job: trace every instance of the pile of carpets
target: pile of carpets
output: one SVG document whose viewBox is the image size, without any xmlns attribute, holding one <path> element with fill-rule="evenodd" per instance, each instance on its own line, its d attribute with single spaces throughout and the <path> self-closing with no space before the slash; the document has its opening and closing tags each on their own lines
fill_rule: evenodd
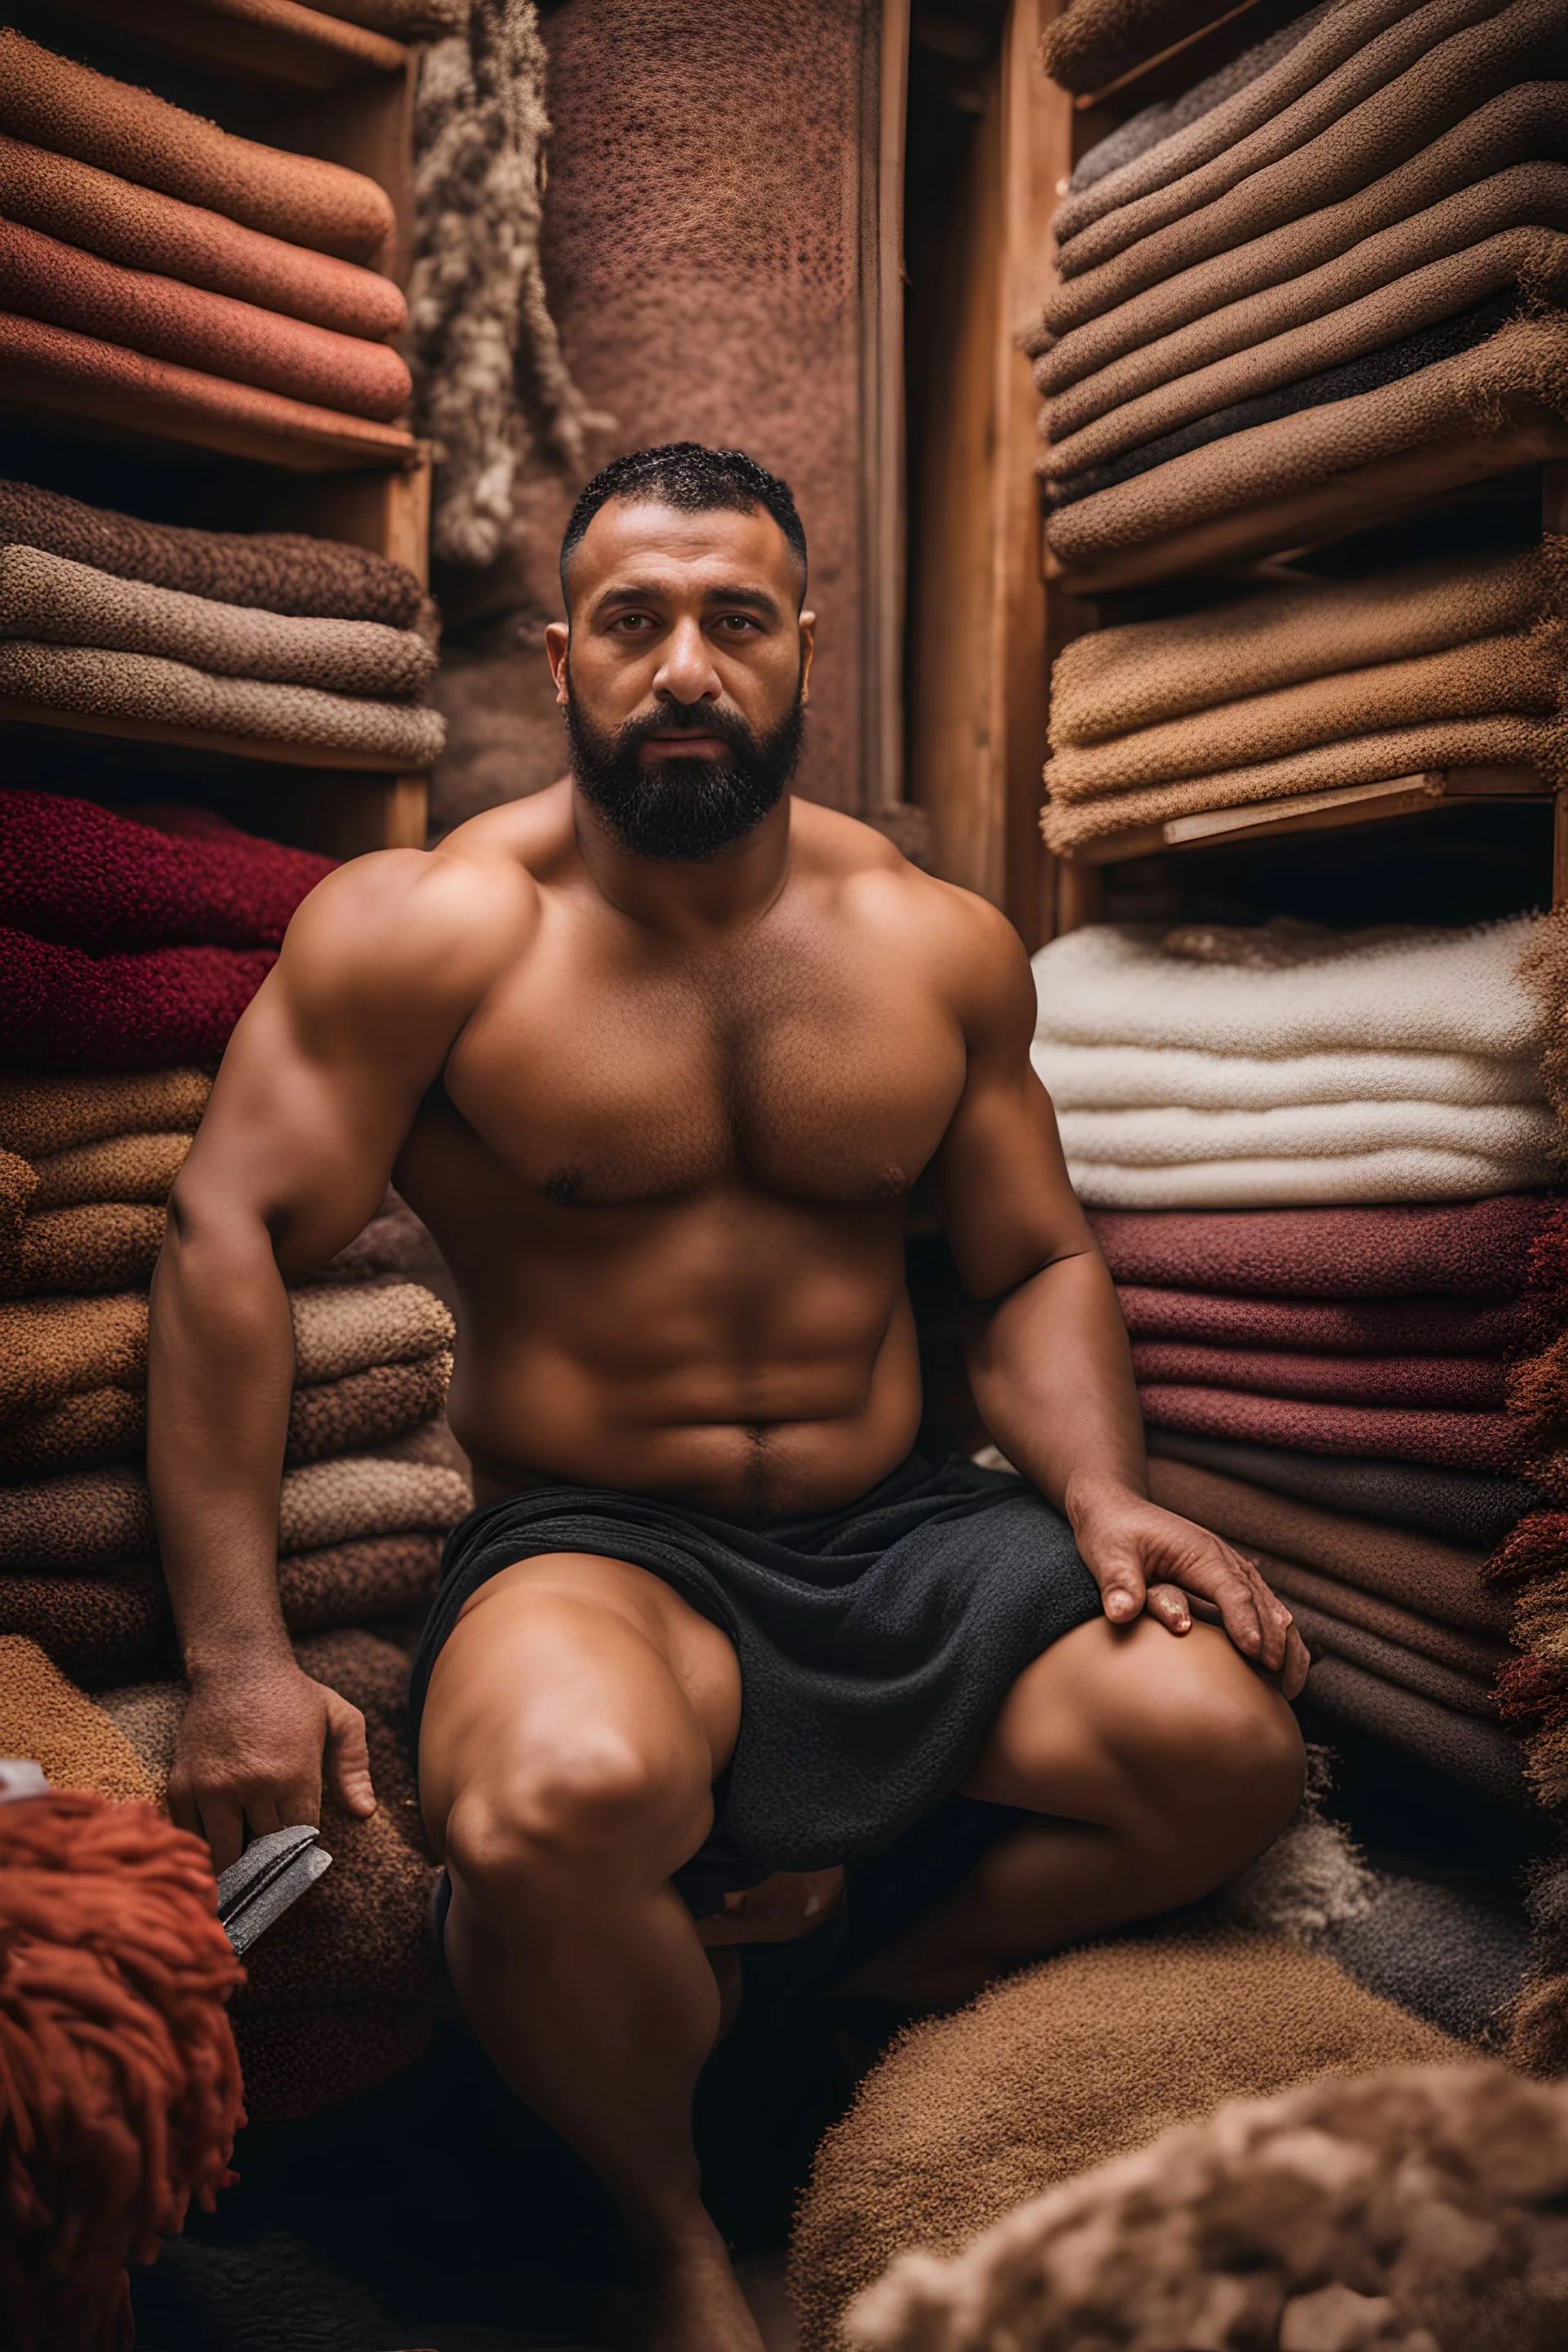
<svg viewBox="0 0 1568 2352">
<path fill-rule="evenodd" d="M 40 47 L 14 28 L 0 32 L 0 356 L 12 394 L 45 406 L 113 396 L 139 414 L 156 409 L 197 436 L 222 427 L 332 436 L 392 454 L 410 444 L 406 431 L 393 428 L 411 399 L 409 371 L 389 342 L 407 321 L 399 289 L 374 267 L 396 226 L 392 201 L 377 182 L 337 163 L 263 145 Z"/>
<path fill-rule="evenodd" d="M 426 601 L 413 573 L 388 560 L 341 543 L 284 533 L 237 534 L 142 522 L 20 482 L 0 481 L 0 691 L 13 717 L 142 722 L 245 740 L 295 759 L 315 752 L 331 763 L 410 770 L 429 768 L 444 743 L 444 721 L 419 700 L 436 662 Z"/>
<path fill-rule="evenodd" d="M 1262 551 L 1321 538 L 1325 499 L 1350 529 L 1365 484 L 1394 500 L 1568 451 L 1568 179 L 1562 158 L 1568 116 L 1559 72 L 1568 13 L 1562 0 L 1344 0 L 1304 16 L 1169 109 L 1118 131 L 1110 169 L 1087 157 L 1055 221 L 1060 279 L 1027 339 L 1046 400 L 1047 542 L 1060 567 L 1094 586 L 1164 577 L 1220 552 Z"/>
<path fill-rule="evenodd" d="M 1489 764 L 1529 766 L 1553 786 L 1568 782 L 1563 680 L 1568 675 L 1568 542 L 1552 535 L 1525 551 L 1441 559 L 1351 582 L 1301 578 L 1184 615 L 1099 630 L 1068 643 L 1053 667 L 1044 835 L 1052 850 L 1067 854 L 1098 836 L 1220 809 L 1282 803 L 1445 769 Z"/>
</svg>

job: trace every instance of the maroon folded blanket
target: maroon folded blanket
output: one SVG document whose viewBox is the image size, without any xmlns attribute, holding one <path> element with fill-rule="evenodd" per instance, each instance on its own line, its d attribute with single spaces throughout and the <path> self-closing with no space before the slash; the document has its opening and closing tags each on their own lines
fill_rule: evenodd
<svg viewBox="0 0 1568 2352">
<path fill-rule="evenodd" d="M 1431 1408 L 1468 1412 L 1500 1412 L 1507 1409 L 1507 1370 L 1500 1359 L 1409 1355 L 1388 1358 L 1335 1357 L 1160 1341 L 1138 1341 L 1132 1348 L 1134 1373 L 1139 1382 L 1245 1391 L 1279 1399 L 1300 1399 L 1361 1406 Z"/>
<path fill-rule="evenodd" d="M 1455 1205 L 1090 1213 L 1090 1223 L 1116 1281 L 1165 1287 L 1312 1299 L 1388 1298 L 1432 1293 L 1482 1301 L 1510 1300 L 1524 1288 L 1533 1245 L 1555 1205 L 1537 1194 L 1507 1194 Z"/>
<path fill-rule="evenodd" d="M 310 324 L 139 268 L 129 268 L 19 224 L 0 219 L 0 308 L 140 352 L 331 409 L 390 423 L 405 412 L 413 389 L 406 364 L 389 346 Z"/>
<path fill-rule="evenodd" d="M 1331 1302 L 1246 1297 L 1128 1284 L 1118 1287 L 1119 1305 L 1133 1339 L 1178 1341 L 1336 1355 L 1468 1355 L 1509 1357 L 1544 1340 L 1555 1319 L 1545 1303 L 1528 1297 L 1495 1304 L 1441 1297 Z"/>
<path fill-rule="evenodd" d="M 1299 1602 L 1333 1623 L 1324 1644 L 1357 1663 L 1358 1652 L 1339 1643 L 1335 1629 L 1341 1625 L 1356 1628 L 1463 1677 L 1479 1688 L 1485 1704 L 1470 1706 L 1470 1712 L 1496 1713 L 1488 1696 L 1498 1675 L 1515 1655 L 1505 1643 L 1464 1632 L 1359 1591 L 1356 1587 L 1266 1552 L 1255 1554 L 1256 1563 L 1272 1591 L 1289 1600 L 1294 1609 Z M 1313 1639 L 1305 1621 L 1299 1621 L 1309 1643 Z M 1388 1666 L 1392 1679 L 1406 1679 Z M 1453 1704 L 1465 1703 L 1456 1695 Z"/>
<path fill-rule="evenodd" d="M 299 903 L 333 867 L 335 861 L 232 830 L 211 835 L 176 837 L 79 799 L 19 789 L 0 790 L 0 922 L 44 940 L 102 951 L 195 945 L 237 948 L 278 945 Z"/>
<path fill-rule="evenodd" d="M 1509 1414 L 1371 1408 L 1256 1396 L 1226 1390 L 1173 1385 L 1149 1385 L 1138 1391 L 1144 1417 L 1152 1424 L 1192 1433 L 1331 1454 L 1387 1457 L 1463 1469 L 1505 1472 L 1524 1468 L 1531 1454 L 1529 1433 Z"/>
<path fill-rule="evenodd" d="M 29 1067 L 68 1071 L 149 1069 L 182 1063 L 217 1063 L 238 1019 L 277 958 L 273 950 L 195 946 L 95 956 L 0 927 L 0 1056 Z"/>
<path fill-rule="evenodd" d="M 1520 1746 L 1509 1734 L 1478 1717 L 1436 1703 L 1336 1655 L 1316 1658 L 1309 1673 L 1306 1696 L 1325 1711 L 1417 1756 L 1442 1772 L 1520 1808 L 1531 1807 Z"/>
<path fill-rule="evenodd" d="M 1499 1717 L 1489 1682 L 1440 1664 L 1414 1650 L 1327 1612 L 1297 1595 L 1291 1595 L 1291 1611 L 1300 1634 L 1314 1655 L 1331 1654 L 1457 1712 L 1495 1722 Z"/>
</svg>

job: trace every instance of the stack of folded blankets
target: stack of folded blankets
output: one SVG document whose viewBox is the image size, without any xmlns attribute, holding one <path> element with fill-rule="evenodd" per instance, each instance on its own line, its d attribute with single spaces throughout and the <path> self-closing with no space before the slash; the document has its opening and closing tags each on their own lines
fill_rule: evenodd
<svg viewBox="0 0 1568 2352">
<path fill-rule="evenodd" d="M 1027 339 L 1043 394 L 1048 546 L 1062 571 L 1100 587 L 1165 576 L 1217 554 L 1281 549 L 1333 534 L 1320 526 L 1328 507 L 1352 529 L 1364 481 L 1394 508 L 1400 500 L 1568 451 L 1568 0 L 1339 0 L 1299 17 L 1173 107 L 1151 108 L 1083 160 L 1055 223 L 1060 280 Z"/>
<path fill-rule="evenodd" d="M 121 721 L 237 740 L 262 755 L 411 772 L 429 768 L 444 743 L 444 720 L 418 698 L 436 663 L 427 601 L 407 568 L 348 545 L 287 533 L 237 534 L 153 523 L 100 509 L 29 484 L 0 480 L 0 701 L 7 716 L 64 724 Z"/>
<path fill-rule="evenodd" d="M 1568 541 L 1551 534 L 1529 550 L 1423 562 L 1351 583 L 1302 577 L 1178 617 L 1103 629 L 1071 641 L 1054 665 L 1043 833 L 1051 848 L 1068 856 L 1094 838 L 1223 809 L 1268 805 L 1276 815 L 1313 805 L 1310 796 L 1479 765 L 1527 767 L 1554 787 L 1568 783 Z"/>
<path fill-rule="evenodd" d="M 1548 1014 L 1521 971 L 1544 926 L 1521 918 L 1472 930 L 1331 934 L 1285 922 L 1248 930 L 1091 927 L 1060 939 L 1035 959 L 1040 1006 L 1035 1065 L 1056 1102 L 1069 1168 L 1116 1282 L 1131 1341 L 1158 1499 L 1255 1553 L 1292 1604 L 1314 1656 L 1308 1693 L 1322 1706 L 1492 1793 L 1523 1801 L 1527 1789 L 1517 1739 L 1500 1727 L 1494 1685 L 1508 1664 L 1509 1600 L 1483 1572 L 1489 1553 L 1542 1503 L 1542 1401 L 1568 1321 L 1568 1214 L 1550 1198 L 1557 1129 L 1541 1076 Z"/>
<path fill-rule="evenodd" d="M 0 792 L 0 1634 L 18 1654 L 28 1646 L 110 1712 L 158 1781 L 165 1779 L 184 1694 L 143 1468 L 148 1288 L 171 1188 L 193 1141 L 229 1030 L 269 967 L 294 907 L 329 869 L 328 861 L 252 839 L 210 818 L 197 835 L 173 835 L 75 800 Z M 383 1810 L 370 1822 L 330 1824 L 334 1870 L 258 1953 L 243 2007 L 251 2112 L 297 2113 L 376 2078 L 415 2053 L 429 2026 L 423 1926 L 431 1874 L 400 1729 L 408 1671 L 402 1642 L 433 1594 L 443 1538 L 472 1499 L 465 1467 L 443 1424 L 454 1326 L 445 1305 L 414 1276 L 430 1266 L 429 1236 L 393 1193 L 364 1232 L 313 1280 L 290 1292 L 297 1365 L 281 1496 L 280 1596 L 301 1663 L 368 1711 Z"/>
<path fill-rule="evenodd" d="M 395 454 L 411 442 L 399 425 L 411 396 L 410 374 L 390 341 L 406 324 L 402 294 L 375 267 L 395 227 L 392 201 L 377 182 L 338 164 L 242 139 L 150 93 L 80 66 L 6 28 L 0 35 L 0 360 L 12 395 L 45 406 L 117 402 L 127 413 L 201 436 L 235 427 L 333 438 Z"/>
</svg>

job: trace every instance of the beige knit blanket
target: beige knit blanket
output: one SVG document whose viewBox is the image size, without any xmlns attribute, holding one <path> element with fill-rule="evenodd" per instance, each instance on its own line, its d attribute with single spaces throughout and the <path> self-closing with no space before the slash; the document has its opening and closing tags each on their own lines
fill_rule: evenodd
<svg viewBox="0 0 1568 2352">
<path fill-rule="evenodd" d="M 1552 535 L 1526 551 L 1444 558 L 1355 580 L 1300 579 L 1174 618 L 1099 629 L 1072 640 L 1057 658 L 1051 677 L 1050 740 L 1053 751 L 1107 741 L 1177 719 L 1330 675 L 1411 660 L 1489 638 L 1513 636 L 1547 616 L 1568 617 L 1568 540 Z"/>
<path fill-rule="evenodd" d="M 1263 301 L 1235 306 L 1238 312 L 1300 308 L 1304 320 L 1274 333 L 1263 315 L 1232 321 L 1237 336 L 1258 333 L 1226 355 L 1169 378 L 1063 436 L 1047 425 L 1052 441 L 1039 469 L 1049 479 L 1062 479 L 1115 459 L 1143 444 L 1237 404 L 1281 389 L 1326 369 L 1360 359 L 1511 288 L 1525 305 L 1563 302 L 1568 293 L 1568 168 L 1539 166 L 1558 173 L 1557 218 L 1551 226 L 1516 226 L 1400 276 L 1338 309 Z"/>
<path fill-rule="evenodd" d="M 399 698 L 417 693 L 435 667 L 436 653 L 418 634 L 365 621 L 287 616 L 121 578 L 27 545 L 0 545 L 0 636 L 156 656 L 228 677 L 291 684 L 337 694 Z"/>
<path fill-rule="evenodd" d="M 39 1158 L 33 1163 L 37 1180 L 31 1204 L 34 1212 L 98 1202 L 164 1203 L 194 1139 L 188 1133 L 124 1135 Z"/>
<path fill-rule="evenodd" d="M 1260 1111 L 1305 1105 L 1448 1104 L 1462 1107 L 1541 1103 L 1543 1083 L 1537 1057 L 1352 1050 L 1271 1056 L 1130 1043 L 1075 1044 L 1039 1035 L 1031 1045 L 1031 1061 L 1058 1112 L 1158 1108 L 1180 1104 L 1194 1112 Z"/>
<path fill-rule="evenodd" d="M 1183 1162 L 1139 1167 L 1068 1158 L 1068 1174 L 1079 1199 L 1089 1208 L 1142 1211 L 1363 1205 L 1475 1201 L 1552 1181 L 1555 1164 L 1551 1155 L 1527 1157 L 1411 1147 L 1370 1151 Z"/>
<path fill-rule="evenodd" d="M 1415 450 L 1456 434 L 1498 434 L 1549 417 L 1568 419 L 1568 314 L 1559 310 L 1512 320 L 1480 345 L 1371 391 L 1243 430 L 1179 457 L 1051 514 L 1045 529 L 1049 548 L 1066 567 L 1118 551 L 1148 546 L 1194 524 L 1311 488 L 1380 459 Z"/>
<path fill-rule="evenodd" d="M 392 765 L 420 771 L 433 764 L 445 740 L 445 722 L 435 710 L 350 698 L 300 686 L 216 676 L 184 663 L 139 653 L 13 640 L 0 643 L 0 695 L 46 709 L 159 723 L 190 730 L 383 759 Z"/>
</svg>

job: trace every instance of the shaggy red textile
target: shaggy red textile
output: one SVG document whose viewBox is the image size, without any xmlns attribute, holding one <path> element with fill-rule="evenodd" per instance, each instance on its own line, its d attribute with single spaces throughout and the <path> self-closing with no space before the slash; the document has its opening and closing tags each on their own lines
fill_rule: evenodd
<svg viewBox="0 0 1568 2352">
<path fill-rule="evenodd" d="M 55 1792 L 0 1807 L 0 2296 L 20 2352 L 128 2352 L 133 2335 L 125 2263 L 153 2260 L 161 2237 L 179 2231 L 192 2198 L 210 2209 L 244 2116 L 239 2065 L 225 2003 L 245 1977 L 216 1919 L 213 1875 L 205 1846 L 142 1802 L 116 1804 L 87 1792 Z"/>
<path fill-rule="evenodd" d="M 277 958 L 271 950 L 191 946 L 96 956 L 0 927 L 0 1056 L 24 1066 L 63 1071 L 120 1071 L 219 1061 L 237 1022 Z"/>
<path fill-rule="evenodd" d="M 1496 1304 L 1440 1297 L 1323 1302 L 1231 1297 L 1128 1284 L 1119 1286 L 1117 1298 L 1132 1339 L 1212 1344 L 1239 1349 L 1272 1349 L 1344 1356 L 1412 1355 L 1506 1356 L 1542 1343 L 1557 1320 L 1545 1306 L 1530 1297 Z"/>
<path fill-rule="evenodd" d="M 1530 1272 L 1531 1247 L 1552 1213 L 1553 1204 L 1535 1194 L 1507 1194 L 1456 1205 L 1091 1213 L 1089 1221 L 1116 1281 L 1174 1288 L 1312 1299 L 1391 1298 L 1432 1294 L 1479 1300 L 1506 1301 L 1521 1293 Z"/>
<path fill-rule="evenodd" d="M 1487 1578 L 1505 1582 L 1556 1572 L 1568 1559 L 1568 1511 L 1536 1512 L 1523 1517 L 1481 1570 Z"/>
<path fill-rule="evenodd" d="M 1471 1470 L 1507 1471 L 1522 1468 L 1530 1454 L 1529 1433 L 1509 1414 L 1388 1409 L 1274 1398 L 1203 1387 L 1152 1384 L 1140 1388 L 1140 1402 L 1148 1423 L 1177 1431 L 1329 1454 L 1384 1457 Z"/>
<path fill-rule="evenodd" d="M 11 788 L 0 792 L 0 921 L 44 940 L 102 951 L 203 944 L 235 948 L 278 945 L 299 903 L 333 867 L 335 861 L 235 831 L 176 840 L 161 829 L 132 821 L 84 800 Z"/>
<path fill-rule="evenodd" d="M 1163 1383 L 1247 1391 L 1279 1399 L 1299 1399 L 1363 1406 L 1434 1408 L 1471 1412 L 1501 1412 L 1506 1403 L 1506 1370 L 1500 1360 L 1485 1357 L 1401 1356 L 1386 1358 L 1343 1357 L 1141 1340 L 1132 1347 L 1134 1372 L 1140 1383 Z"/>
</svg>

